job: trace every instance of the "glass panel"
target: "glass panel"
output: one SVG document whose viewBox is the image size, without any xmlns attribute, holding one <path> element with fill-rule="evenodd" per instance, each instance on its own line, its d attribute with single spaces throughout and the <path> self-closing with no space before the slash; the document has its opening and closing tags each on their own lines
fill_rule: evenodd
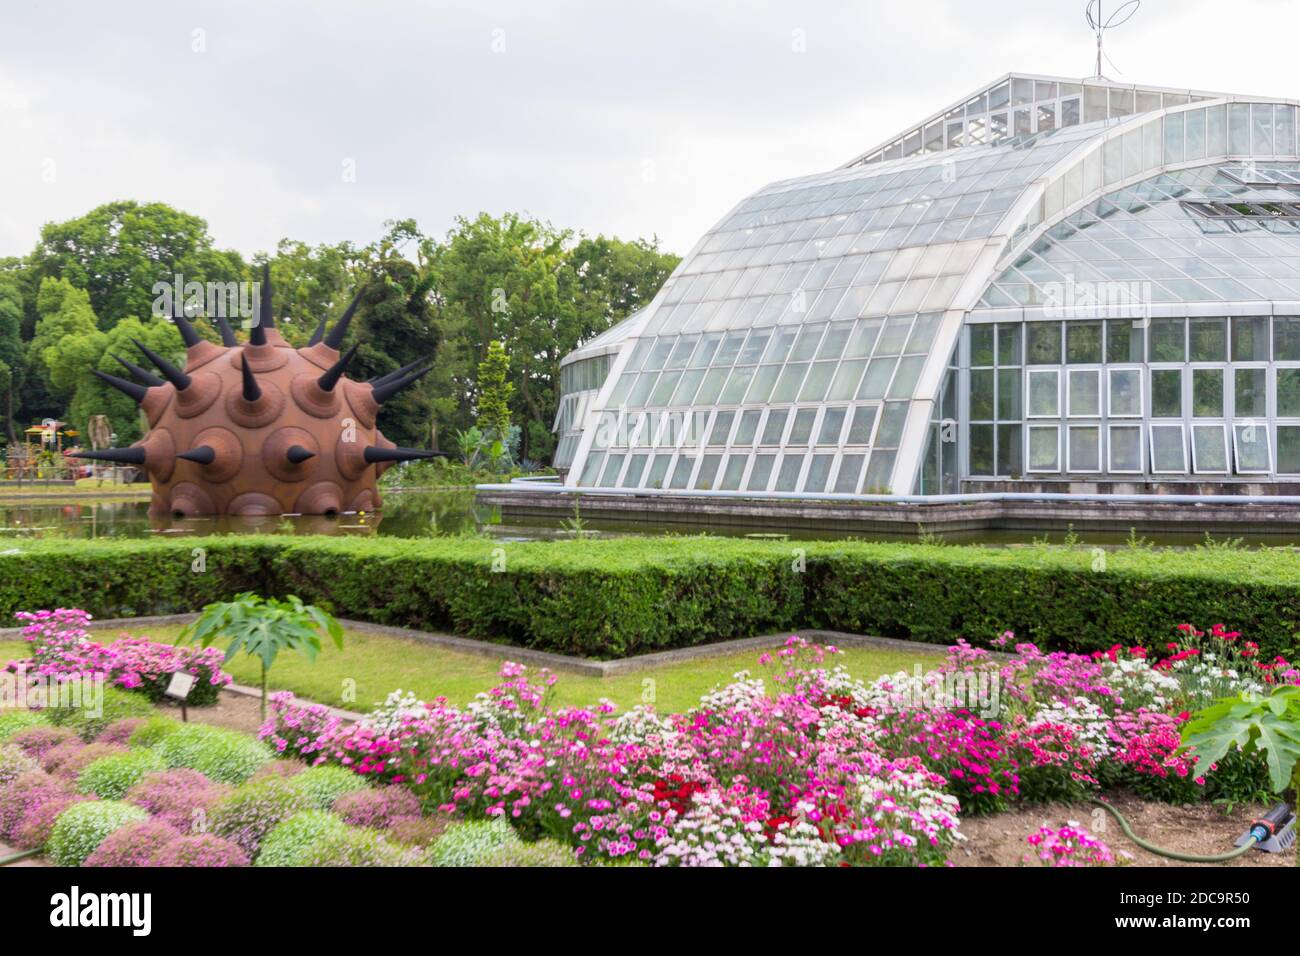
<svg viewBox="0 0 1300 956">
<path fill-rule="evenodd" d="M 1228 469 L 1225 428 L 1221 425 L 1192 425 L 1193 462 L 1195 473 L 1226 473 Z"/>
<path fill-rule="evenodd" d="M 1182 417 L 1182 369 L 1158 369 L 1151 371 L 1152 417 Z"/>
<path fill-rule="evenodd" d="M 1021 458 L 1021 424 L 999 424 L 997 428 L 997 471 L 998 475 L 1018 477 L 1022 471 Z"/>
<path fill-rule="evenodd" d="M 1109 470 L 1113 472 L 1137 473 L 1142 471 L 1141 438 L 1141 428 L 1137 424 L 1109 427 Z"/>
<path fill-rule="evenodd" d="M 764 351 L 771 336 L 771 331 L 766 329 L 756 329 L 748 338 L 737 359 L 738 364 L 756 363 Z"/>
<path fill-rule="evenodd" d="M 1118 363 L 1143 361 L 1143 330 L 1131 320 L 1113 320 L 1106 323 L 1107 345 L 1107 361 Z"/>
<path fill-rule="evenodd" d="M 1059 370 L 1029 370 L 1029 407 L 1028 414 L 1032 417 L 1053 417 L 1060 414 L 1059 399 Z"/>
<path fill-rule="evenodd" d="M 861 476 L 865 456 L 861 454 L 844 454 L 842 458 L 835 482 L 834 493 L 856 493 Z"/>
<path fill-rule="evenodd" d="M 1232 361 L 1268 361 L 1270 356 L 1269 351 L 1268 317 L 1237 317 L 1232 320 Z"/>
<path fill-rule="evenodd" d="M 1300 361 L 1300 317 L 1273 317 L 1273 360 L 1278 361 Z"/>
<path fill-rule="evenodd" d="M 804 484 L 803 491 L 811 493 L 821 493 L 825 491 L 828 478 L 835 456 L 831 454 L 813 455 Z"/>
<path fill-rule="evenodd" d="M 648 457 L 645 453 L 632 455 L 622 482 L 621 487 L 628 488 L 634 488 L 639 487 Z"/>
<path fill-rule="evenodd" d="M 1227 356 L 1227 337 L 1226 320 L 1221 318 L 1198 318 L 1190 320 L 1190 361 L 1195 362 L 1224 362 Z"/>
<path fill-rule="evenodd" d="M 712 490 L 722 456 L 718 454 L 704 455 L 693 487 L 698 490 Z"/>
<path fill-rule="evenodd" d="M 771 409 L 764 425 L 760 445 L 780 445 L 789 413 L 788 409 Z"/>
<path fill-rule="evenodd" d="M 747 336 L 747 332 L 743 330 L 736 330 L 728 333 L 721 344 L 714 360 L 714 365 L 729 365 L 734 363 Z"/>
<path fill-rule="evenodd" d="M 787 364 L 783 370 L 771 397 L 772 402 L 793 402 L 797 396 L 800 385 L 809 367 L 809 363 L 805 362 Z"/>
<path fill-rule="evenodd" d="M 672 456 L 671 454 L 658 454 L 653 458 L 646 480 L 645 487 L 649 489 L 663 489 L 664 481 Z"/>
<path fill-rule="evenodd" d="M 1048 426 L 1030 425 L 1028 429 L 1029 439 L 1029 471 L 1059 471 L 1059 426 Z"/>
<path fill-rule="evenodd" d="M 1151 425 L 1152 470 L 1156 473 L 1183 473 L 1187 472 L 1186 461 L 1186 452 L 1182 425 Z"/>
<path fill-rule="evenodd" d="M 799 392 L 798 399 L 802 401 L 820 401 L 825 397 L 836 369 L 837 361 L 820 361 L 813 363 L 809 372 Z"/>
<path fill-rule="evenodd" d="M 799 331 L 797 326 L 787 326 L 776 330 L 775 334 L 771 338 L 764 356 L 764 361 L 780 365 L 786 361 Z"/>
<path fill-rule="evenodd" d="M 876 446 L 891 447 L 897 447 L 900 440 L 909 402 L 887 402 L 881 416 L 881 422 L 876 434 L 875 441 Z"/>
<path fill-rule="evenodd" d="M 681 371 L 665 371 L 660 377 L 650 397 L 648 404 L 654 406 L 663 406 L 667 405 L 682 375 Z"/>
<path fill-rule="evenodd" d="M 845 352 L 845 358 L 868 358 L 871 353 L 882 326 L 882 321 L 878 319 L 865 319 L 857 322 Z"/>
<path fill-rule="evenodd" d="M 753 444 L 760 418 L 762 414 L 761 410 L 749 409 L 743 412 L 736 434 L 732 442 L 733 446 L 749 446 Z"/>
<path fill-rule="evenodd" d="M 1093 472 L 1100 471 L 1100 426 L 1069 426 L 1068 431 L 1068 458 L 1067 469 L 1072 472 Z"/>
<path fill-rule="evenodd" d="M 692 369 L 683 373 L 677 388 L 673 394 L 670 404 L 677 406 L 690 405 L 693 400 L 705 374 L 704 369 Z"/>
<path fill-rule="evenodd" d="M 739 490 L 741 479 L 748 460 L 748 456 L 732 454 L 728 458 L 723 478 L 720 484 L 721 490 Z"/>
<path fill-rule="evenodd" d="M 889 494 L 891 490 L 889 484 L 896 455 L 893 451 L 877 451 L 871 454 L 863 484 L 862 493 L 867 494 Z"/>
<path fill-rule="evenodd" d="M 735 417 L 735 412 L 730 410 L 721 410 L 716 413 L 707 444 L 718 446 L 725 445 Z"/>
<path fill-rule="evenodd" d="M 769 482 L 776 456 L 771 454 L 760 454 L 755 457 L 753 466 L 746 484 L 746 490 L 753 491 L 765 491 Z"/>
<path fill-rule="evenodd" d="M 1141 386 L 1141 369 L 1109 369 L 1109 415 L 1119 417 L 1138 416 L 1142 415 Z"/>
<path fill-rule="evenodd" d="M 655 340 L 654 346 L 645 361 L 642 371 L 658 371 L 662 369 L 674 346 L 674 339 L 670 337 L 662 337 Z"/>
<path fill-rule="evenodd" d="M 1279 473 L 1288 474 L 1300 474 L 1300 425 L 1277 425 L 1277 469 Z"/>
<path fill-rule="evenodd" d="M 818 351 L 818 357 L 824 359 L 839 359 L 844 352 L 852 332 L 854 323 L 850 322 L 835 322 L 830 325 Z"/>
<path fill-rule="evenodd" d="M 755 370 L 751 365 L 744 367 L 738 367 L 733 370 L 725 386 L 722 390 L 719 400 L 722 404 L 740 404 L 747 390 Z"/>
<path fill-rule="evenodd" d="M 851 399 L 855 397 L 867 363 L 865 359 L 856 359 L 842 361 L 827 392 L 827 397 L 833 400 Z"/>
<path fill-rule="evenodd" d="M 1028 364 L 1043 364 L 1052 365 L 1061 363 L 1061 325 L 1055 322 L 1026 324 L 1026 348 Z"/>
<path fill-rule="evenodd" d="M 855 409 L 849 430 L 844 443 L 851 445 L 866 445 L 870 443 L 875 421 L 879 406 L 875 405 L 857 405 Z"/>
<path fill-rule="evenodd" d="M 1300 369 L 1281 369 L 1277 369 L 1276 399 L 1276 413 L 1278 417 L 1300 417 Z"/>
<path fill-rule="evenodd" d="M 1223 418 L 1223 369 L 1198 369 L 1192 370 L 1192 417 L 1203 418 Z"/>
<path fill-rule="evenodd" d="M 600 480 L 600 485 L 604 487 L 617 487 L 617 480 L 626 456 L 622 454 L 610 454 Z"/>
<path fill-rule="evenodd" d="M 1005 366 L 1017 366 L 1021 364 L 1020 346 L 1021 332 L 1021 326 L 1012 324 L 1000 324 L 997 328 L 997 356 L 999 364 Z"/>
<path fill-rule="evenodd" d="M 817 440 L 818 445 L 838 445 L 846 416 L 846 409 L 842 407 L 827 407 L 823 414 L 822 421 Z"/>
<path fill-rule="evenodd" d="M 804 459 L 803 455 L 787 455 L 783 457 L 774 490 L 780 492 L 792 492 L 796 490 Z"/>
<path fill-rule="evenodd" d="M 809 325 L 802 328 L 790 356 L 790 360 L 801 361 L 810 360 L 816 353 L 818 346 L 827 326 L 823 324 Z"/>
<path fill-rule="evenodd" d="M 970 367 L 995 365 L 995 325 L 974 325 L 970 327 Z"/>
<path fill-rule="evenodd" d="M 1068 375 L 1068 396 L 1067 413 L 1071 416 L 1100 416 L 1100 370 L 1069 370 Z"/>
<path fill-rule="evenodd" d="M 1267 427 L 1263 424 L 1248 423 L 1234 425 L 1234 445 L 1236 456 L 1236 470 L 1240 473 L 1268 473 L 1271 466 Z"/>
<path fill-rule="evenodd" d="M 994 438 L 995 432 L 993 425 L 978 425 L 972 424 L 969 428 L 969 442 L 970 474 L 978 476 L 991 476 L 995 474 Z"/>
<path fill-rule="evenodd" d="M 1102 324 L 1098 322 L 1071 322 L 1066 324 L 1067 364 L 1099 364 L 1102 360 Z"/>
<path fill-rule="evenodd" d="M 893 399 L 908 398 L 912 396 L 918 378 L 927 357 L 918 355 L 905 357 L 899 361 L 897 370 L 887 396 Z"/>
<path fill-rule="evenodd" d="M 691 475 L 696 461 L 694 457 L 683 454 L 677 460 L 670 482 L 670 489 L 686 489 L 689 484 Z"/>
<path fill-rule="evenodd" d="M 997 370 L 997 416 L 999 420 L 1019 420 L 1022 416 L 1020 396 L 1021 373 L 1019 368 L 1007 368 Z"/>
<path fill-rule="evenodd" d="M 690 356 L 698 343 L 698 336 L 692 335 L 680 336 L 665 364 L 665 368 L 679 369 L 685 367 Z"/>
<path fill-rule="evenodd" d="M 814 422 L 817 412 L 817 408 L 802 408 L 796 412 L 787 441 L 787 445 L 807 445 L 810 439 Z"/>
<path fill-rule="evenodd" d="M 884 398 L 888 383 L 899 360 L 892 358 L 878 358 L 871 360 L 857 395 L 858 398 Z"/>
<path fill-rule="evenodd" d="M 886 321 L 884 328 L 876 347 L 876 355 L 896 355 L 900 354 L 907 339 L 912 322 L 912 316 L 890 316 Z"/>
<path fill-rule="evenodd" d="M 1267 414 L 1266 391 L 1266 368 L 1238 368 L 1233 371 L 1234 385 L 1234 416 L 1238 418 L 1264 418 Z"/>
<path fill-rule="evenodd" d="M 1186 358 L 1185 323 L 1182 318 L 1151 319 L 1150 329 L 1151 347 L 1151 362 L 1185 362 Z"/>
<path fill-rule="evenodd" d="M 702 385 L 697 392 L 695 401 L 702 405 L 712 405 L 717 401 L 725 382 L 731 371 L 730 368 L 713 368 L 706 372 Z"/>
<path fill-rule="evenodd" d="M 753 376 L 750 387 L 745 396 L 744 401 L 751 404 L 765 403 L 769 398 L 783 367 L 776 365 L 765 365 L 759 367 Z"/>
</svg>

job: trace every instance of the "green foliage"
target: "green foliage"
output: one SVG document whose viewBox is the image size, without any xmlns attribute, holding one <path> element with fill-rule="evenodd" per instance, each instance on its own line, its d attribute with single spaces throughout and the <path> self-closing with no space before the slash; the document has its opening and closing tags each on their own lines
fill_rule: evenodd
<svg viewBox="0 0 1300 956">
<path fill-rule="evenodd" d="M 337 648 L 343 649 L 343 629 L 334 617 L 319 607 L 305 604 L 297 596 L 290 594 L 286 599 L 264 598 L 246 591 L 230 602 L 218 602 L 207 605 L 199 618 L 181 632 L 177 643 L 196 642 L 205 649 L 220 639 L 228 641 L 225 660 L 230 661 L 241 651 L 260 660 L 262 671 L 262 718 L 266 717 L 267 689 L 266 675 L 281 650 L 298 650 L 313 663 L 321 649 L 320 632 L 327 633 Z"/>
<path fill-rule="evenodd" d="M 147 718 L 145 722 L 133 732 L 128 743 L 133 747 L 150 748 L 155 747 L 160 741 L 174 733 L 185 725 L 171 717 L 156 714 Z"/>
<path fill-rule="evenodd" d="M 505 818 L 497 817 L 492 819 L 458 823 L 448 827 L 427 851 L 426 859 L 429 865 L 437 867 L 463 867 L 484 865 L 488 858 L 504 849 L 514 852 L 521 842 Z"/>
<path fill-rule="evenodd" d="M 212 809 L 210 817 L 211 831 L 216 835 L 234 842 L 252 859 L 256 858 L 265 839 L 281 822 L 309 808 L 303 795 L 278 778 L 267 778 L 243 785 L 217 803 Z"/>
<path fill-rule="evenodd" d="M 508 842 L 498 849 L 488 854 L 479 865 L 486 867 L 574 867 L 578 866 L 572 847 L 551 839 L 544 839 L 532 843 L 522 842 Z"/>
<path fill-rule="evenodd" d="M 1089 550 L 1024 549 L 861 542 L 792 542 L 692 537 L 510 542 L 466 536 L 434 539 L 251 537 L 208 538 L 206 574 L 189 574 L 190 544 L 165 541 L 45 541 L 26 544 L 19 554 L 0 554 L 0 619 L 33 607 L 81 606 L 101 617 L 179 612 L 248 591 L 299 595 L 340 617 L 461 634 L 469 637 L 603 659 L 809 627 L 946 644 L 962 636 L 979 645 L 1007 629 L 1047 650 L 1099 651 L 1119 642 L 1161 647 L 1179 622 L 1224 623 L 1260 644 L 1262 657 L 1296 656 L 1300 616 L 1300 566 L 1289 552 L 1270 550 L 1218 552 L 1123 549 L 1108 554 L 1104 572 L 1094 570 Z"/>
<path fill-rule="evenodd" d="M 319 810 L 329 810 L 338 798 L 348 793 L 369 788 L 364 778 L 351 770 L 336 766 L 323 765 L 310 768 L 292 777 L 290 781 L 291 786 L 306 797 L 311 806 Z"/>
<path fill-rule="evenodd" d="M 47 713 L 14 708 L 12 709 L 0 709 L 0 743 L 7 742 L 11 737 L 20 732 L 34 726 L 44 726 L 52 724 Z"/>
<path fill-rule="evenodd" d="M 12 744 L 0 744 L 0 787 L 6 786 L 23 774 L 41 769 L 38 761 L 26 754 L 19 746 Z"/>
<path fill-rule="evenodd" d="M 311 867 L 400 867 L 416 865 L 420 854 L 390 842 L 382 833 L 375 830 L 346 827 L 341 831 L 332 831 L 304 853 L 301 865 Z"/>
<path fill-rule="evenodd" d="M 1256 750 L 1264 756 L 1269 772 L 1269 781 L 1274 794 L 1282 794 L 1292 783 L 1300 788 L 1300 686 L 1278 686 L 1266 697 L 1244 693 L 1238 698 L 1224 699 L 1198 712 L 1183 728 L 1183 747 L 1192 749 L 1198 758 L 1198 765 L 1214 765 L 1231 750 Z"/>
<path fill-rule="evenodd" d="M 484 357 L 477 367 L 477 426 L 483 433 L 503 442 L 509 430 L 511 416 L 509 404 L 515 386 L 508 380 L 510 369 L 509 358 L 502 343 L 498 340 L 489 341 Z"/>
<path fill-rule="evenodd" d="M 160 740 L 154 747 L 169 769 L 184 768 L 195 770 L 218 782 L 234 784 L 243 784 L 272 756 L 268 748 L 257 740 L 231 730 L 198 724 L 184 724 Z"/>
<path fill-rule="evenodd" d="M 55 823 L 45 847 L 46 853 L 55 866 L 79 867 L 112 832 L 128 824 L 149 819 L 148 813 L 139 807 L 115 801 L 89 801 L 72 805 L 61 813 Z"/>
<path fill-rule="evenodd" d="M 94 706 L 98 703 L 92 694 L 83 699 L 82 706 L 50 707 L 48 711 L 51 723 L 71 728 L 87 743 L 95 740 L 106 727 L 118 720 L 136 717 L 150 717 L 155 711 L 147 699 L 137 693 L 126 691 L 113 687 L 103 687 L 102 706 Z"/>
<path fill-rule="evenodd" d="M 255 863 L 259 867 L 274 867 L 303 866 L 321 842 L 329 838 L 342 835 L 349 828 L 342 820 L 333 814 L 320 809 L 314 809 L 297 813 L 277 824 L 263 842 Z"/>
<path fill-rule="evenodd" d="M 135 749 L 125 753 L 102 757 L 81 770 L 76 782 L 77 791 L 84 794 L 93 794 L 105 800 L 122 800 L 128 791 L 148 773 L 165 769 L 165 763 L 160 755 L 150 750 Z"/>
</svg>

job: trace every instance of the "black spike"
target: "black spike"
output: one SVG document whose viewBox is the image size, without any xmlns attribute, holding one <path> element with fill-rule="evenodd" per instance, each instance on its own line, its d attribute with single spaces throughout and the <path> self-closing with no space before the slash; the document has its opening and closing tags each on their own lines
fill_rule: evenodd
<svg viewBox="0 0 1300 956">
<path fill-rule="evenodd" d="M 315 456 L 315 453 L 299 445 L 294 444 L 288 448 L 286 454 L 287 459 L 293 464 L 299 464 Z"/>
<path fill-rule="evenodd" d="M 336 362 L 318 378 L 317 383 L 321 389 L 327 392 L 332 391 L 354 356 L 360 344 L 356 343 Z"/>
<path fill-rule="evenodd" d="M 123 464 L 141 465 L 145 463 L 146 453 L 144 447 L 132 446 L 124 448 L 112 448 L 95 451 L 85 451 L 72 453 L 71 457 L 82 459 L 105 461 Z"/>
<path fill-rule="evenodd" d="M 116 388 L 131 397 L 138 403 L 143 400 L 147 391 L 146 386 L 102 372 L 92 367 L 91 372 L 107 384 Z"/>
<path fill-rule="evenodd" d="M 396 370 L 377 377 L 374 379 L 370 380 L 369 384 L 376 386 L 383 384 L 409 373 L 424 363 L 427 359 L 422 357 Z"/>
<path fill-rule="evenodd" d="M 137 340 L 131 339 L 146 357 L 162 372 L 163 376 L 175 386 L 178 391 L 182 391 L 190 385 L 191 381 L 190 377 L 166 359 Z"/>
<path fill-rule="evenodd" d="M 212 463 L 215 459 L 216 455 L 214 449 L 207 445 L 202 445 L 195 448 L 177 455 L 178 458 L 195 462 L 202 465 L 207 465 Z"/>
<path fill-rule="evenodd" d="M 157 387 L 165 384 L 165 380 L 130 362 L 114 354 L 110 353 L 114 359 L 138 381 L 149 387 Z"/>
<path fill-rule="evenodd" d="M 271 329 L 275 328 L 273 309 L 272 291 L 269 262 L 263 265 L 259 325 Z"/>
<path fill-rule="evenodd" d="M 194 328 L 190 321 L 185 317 L 177 314 L 173 319 L 187 348 L 195 345 L 202 341 L 201 337 Z"/>
<path fill-rule="evenodd" d="M 256 402 L 262 396 L 262 391 L 257 382 L 249 361 L 249 356 L 245 353 L 242 357 L 241 367 L 242 379 L 242 396 L 248 402 Z"/>
<path fill-rule="evenodd" d="M 369 464 L 381 462 L 398 462 L 425 459 L 436 457 L 446 457 L 447 453 L 443 452 L 403 447 L 385 448 L 374 446 L 367 446 L 363 452 L 364 461 Z"/>
<path fill-rule="evenodd" d="M 262 325 L 258 324 L 252 327 L 249 334 L 249 345 L 267 345 L 267 338 L 265 329 Z"/>
<path fill-rule="evenodd" d="M 326 320 L 322 317 L 307 344 L 309 347 L 322 342 L 326 327 Z"/>
<path fill-rule="evenodd" d="M 355 296 L 339 320 L 324 339 L 326 345 L 337 350 L 342 344 L 351 321 L 359 305 L 364 291 L 364 286 Z"/>
<path fill-rule="evenodd" d="M 433 366 L 429 366 L 421 370 L 401 378 L 391 380 L 380 385 L 372 387 L 372 397 L 377 403 L 382 404 L 390 398 L 422 377 L 430 371 Z"/>
<path fill-rule="evenodd" d="M 213 320 L 218 328 L 223 345 L 227 347 L 233 347 L 237 345 L 238 341 L 233 330 L 224 316 L 218 315 Z"/>
</svg>

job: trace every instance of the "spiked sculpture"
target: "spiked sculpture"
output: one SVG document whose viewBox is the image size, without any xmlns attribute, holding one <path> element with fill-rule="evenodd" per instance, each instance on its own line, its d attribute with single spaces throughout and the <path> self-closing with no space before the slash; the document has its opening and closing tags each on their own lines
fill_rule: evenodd
<svg viewBox="0 0 1300 956">
<path fill-rule="evenodd" d="M 148 473 L 154 490 L 150 513 L 155 516 L 319 514 L 377 510 L 381 503 L 375 479 L 395 462 L 435 456 L 437 452 L 397 447 L 376 429 L 376 416 L 383 403 L 430 371 L 423 360 L 364 384 L 344 375 L 357 349 L 339 352 L 359 300 L 354 300 L 327 335 L 323 320 L 307 346 L 294 350 L 275 329 L 268 269 L 263 271 L 259 317 L 246 344 L 240 345 L 226 320 L 216 319 L 223 347 L 202 339 L 185 317 L 175 317 L 188 353 L 183 370 L 137 341 L 140 353 L 156 367 L 161 377 L 115 355 L 131 379 L 94 371 L 99 378 L 137 400 L 151 430 L 132 447 L 78 453 L 76 457 L 142 466 Z"/>
</svg>

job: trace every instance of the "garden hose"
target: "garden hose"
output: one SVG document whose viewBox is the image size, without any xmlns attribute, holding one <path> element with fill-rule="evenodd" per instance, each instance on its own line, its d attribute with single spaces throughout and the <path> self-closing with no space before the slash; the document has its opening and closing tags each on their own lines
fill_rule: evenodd
<svg viewBox="0 0 1300 956">
<path fill-rule="evenodd" d="M 6 857 L 0 858 L 0 867 L 8 865 L 36 855 L 41 852 L 41 847 L 29 850 L 23 851 Z"/>
<path fill-rule="evenodd" d="M 1243 845 L 1225 853 L 1213 855 L 1199 855 L 1183 853 L 1159 847 L 1144 840 L 1136 835 L 1123 815 L 1112 805 L 1102 800 L 1094 798 L 1092 802 L 1102 807 L 1114 817 L 1127 837 L 1138 846 L 1156 855 L 1183 862 L 1204 863 L 1223 863 L 1239 858 L 1251 850 L 1258 843 L 1266 839 L 1271 831 L 1264 823 L 1258 821 L 1251 827 L 1249 840 Z"/>
</svg>

